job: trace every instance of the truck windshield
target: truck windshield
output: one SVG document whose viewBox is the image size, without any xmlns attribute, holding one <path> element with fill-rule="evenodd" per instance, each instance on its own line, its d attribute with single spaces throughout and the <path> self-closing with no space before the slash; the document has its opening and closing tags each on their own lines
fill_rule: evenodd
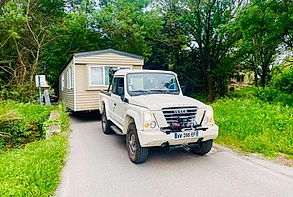
<svg viewBox="0 0 293 197">
<path fill-rule="evenodd" d="M 132 96 L 136 96 L 150 94 L 174 94 L 178 95 L 180 92 L 177 81 L 175 75 L 171 74 L 159 73 L 132 73 L 127 75 L 127 88 L 128 94 Z"/>
</svg>

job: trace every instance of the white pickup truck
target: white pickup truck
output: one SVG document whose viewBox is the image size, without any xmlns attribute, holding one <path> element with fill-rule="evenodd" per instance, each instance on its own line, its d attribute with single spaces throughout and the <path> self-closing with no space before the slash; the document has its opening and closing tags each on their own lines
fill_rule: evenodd
<svg viewBox="0 0 293 197">
<path fill-rule="evenodd" d="M 205 155 L 211 150 L 213 141 L 218 135 L 218 127 L 214 122 L 212 107 L 192 98 L 183 96 L 176 74 L 170 71 L 140 70 L 120 70 L 114 73 L 111 84 L 107 90 L 100 93 L 100 111 L 102 119 L 102 129 L 105 134 L 110 134 L 114 132 L 119 135 L 126 135 L 126 143 L 129 157 L 132 162 L 137 164 L 142 163 L 147 159 L 149 147 L 169 147 L 170 149 L 183 148 L 199 155 Z"/>
</svg>

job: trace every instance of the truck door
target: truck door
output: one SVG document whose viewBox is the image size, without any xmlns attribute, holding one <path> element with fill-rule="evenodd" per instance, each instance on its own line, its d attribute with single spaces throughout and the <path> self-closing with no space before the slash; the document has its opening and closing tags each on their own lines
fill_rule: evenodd
<svg viewBox="0 0 293 197">
<path fill-rule="evenodd" d="M 121 98 L 123 95 L 124 97 L 124 78 L 122 77 L 116 77 L 114 78 L 113 91 L 111 95 L 111 101 L 112 107 L 111 105 L 112 111 L 112 119 L 117 123 L 122 126 L 123 125 L 124 115 L 124 103 Z"/>
</svg>

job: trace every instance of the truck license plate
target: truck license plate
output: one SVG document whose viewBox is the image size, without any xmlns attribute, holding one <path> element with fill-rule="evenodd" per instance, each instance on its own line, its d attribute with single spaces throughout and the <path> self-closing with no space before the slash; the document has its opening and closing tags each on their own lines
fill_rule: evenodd
<svg viewBox="0 0 293 197">
<path fill-rule="evenodd" d="M 174 138 L 175 140 L 179 139 L 194 138 L 199 136 L 200 134 L 200 132 L 198 131 L 191 131 L 189 132 L 175 132 L 174 134 Z"/>
</svg>

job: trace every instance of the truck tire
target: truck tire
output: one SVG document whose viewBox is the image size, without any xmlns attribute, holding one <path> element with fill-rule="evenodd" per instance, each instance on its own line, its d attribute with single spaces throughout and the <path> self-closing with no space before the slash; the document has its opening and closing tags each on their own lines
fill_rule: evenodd
<svg viewBox="0 0 293 197">
<path fill-rule="evenodd" d="M 109 119 L 108 121 L 106 115 L 106 111 L 105 106 L 101 117 L 101 121 L 103 133 L 109 135 L 107 134 L 112 134 L 113 132 L 113 130 L 109 127 L 113 124 L 112 123 Z"/>
<path fill-rule="evenodd" d="M 130 159 L 133 163 L 138 164 L 145 162 L 148 156 L 148 148 L 141 147 L 140 144 L 137 133 L 137 131 L 136 127 L 134 123 L 132 123 L 128 126 L 126 138 L 126 142 L 128 154 Z"/>
<path fill-rule="evenodd" d="M 213 140 L 207 140 L 209 141 L 204 141 L 200 143 L 200 147 L 198 148 L 192 148 L 190 149 L 192 153 L 199 155 L 204 155 L 208 153 L 211 149 L 213 144 Z"/>
</svg>

